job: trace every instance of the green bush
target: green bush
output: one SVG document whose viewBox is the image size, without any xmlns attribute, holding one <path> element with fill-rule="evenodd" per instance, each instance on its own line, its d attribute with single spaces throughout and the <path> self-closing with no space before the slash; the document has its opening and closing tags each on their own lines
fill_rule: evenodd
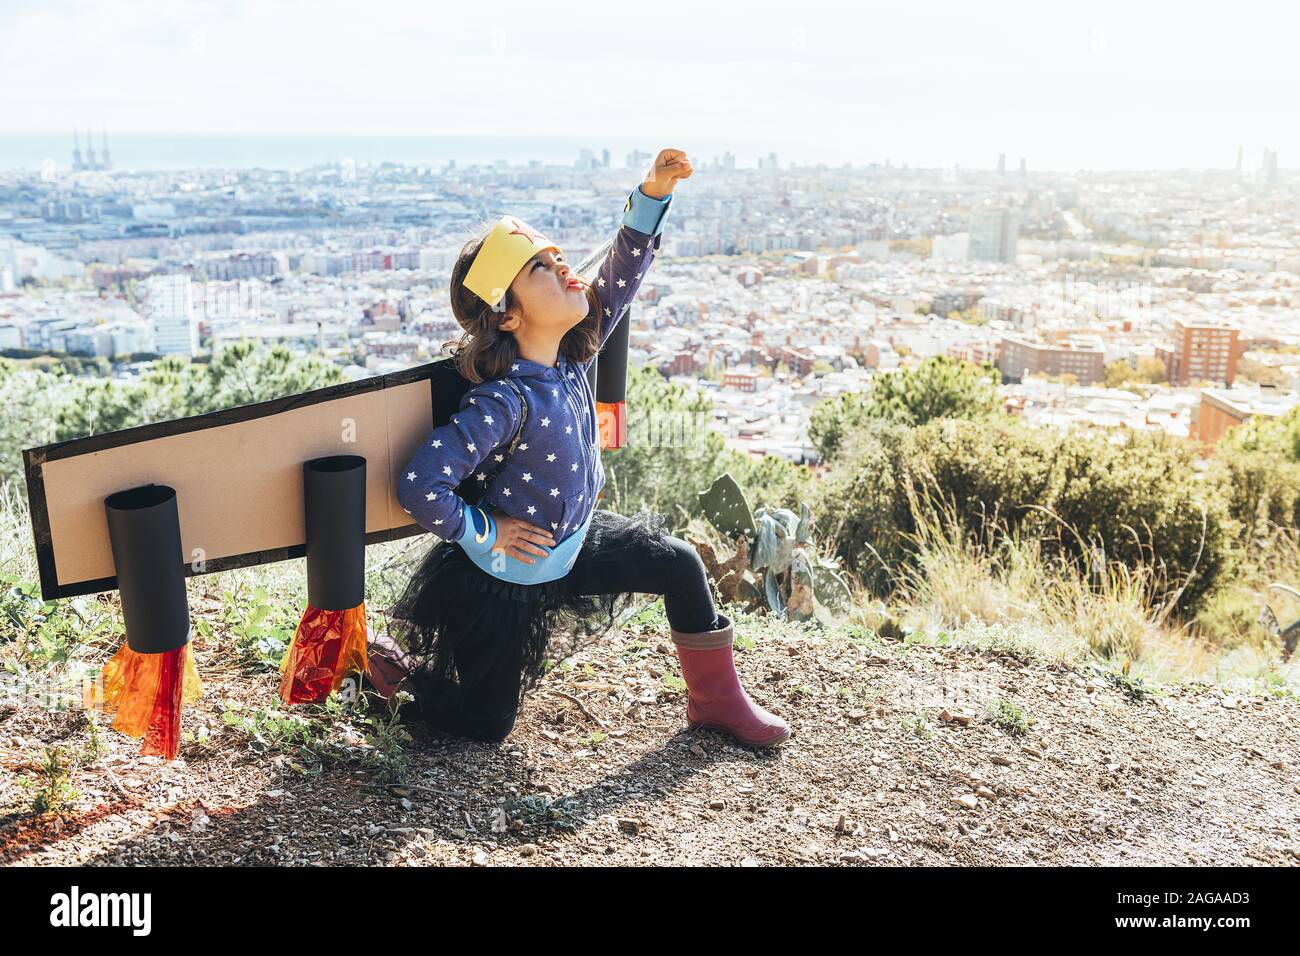
<svg viewBox="0 0 1300 956">
<path fill-rule="evenodd" d="M 744 490 L 752 506 L 797 507 L 798 501 L 807 496 L 811 476 L 806 468 L 772 455 L 759 459 L 726 447 L 723 436 L 711 426 L 714 408 L 708 395 L 667 382 L 653 367 L 643 366 L 629 370 L 627 395 L 628 439 L 625 447 L 601 453 L 607 477 L 604 505 L 623 514 L 647 507 L 663 512 L 675 527 L 700 513 L 697 494 L 710 486 L 721 473 L 730 472 Z"/>
<path fill-rule="evenodd" d="M 845 434 L 872 419 L 883 419 L 909 425 L 922 425 L 939 418 L 979 418 L 991 414 L 1001 406 L 997 388 L 1000 378 L 995 368 L 989 365 L 977 366 L 967 362 L 942 356 L 931 356 L 915 368 L 875 374 L 867 392 L 843 394 L 815 405 L 810 415 L 809 435 L 824 462 L 834 458 Z"/>
<path fill-rule="evenodd" d="M 1011 419 L 988 418 L 979 420 L 943 419 L 914 429 L 888 423 L 862 425 L 850 435 L 820 489 L 815 507 L 841 558 L 875 593 L 887 594 L 905 562 L 913 559 L 916 524 L 908 490 L 951 506 L 966 533 L 985 545 L 1004 535 L 1031 535 L 1042 542 L 1045 554 L 1079 562 L 1101 547 L 1109 559 L 1155 568 L 1180 611 L 1193 612 L 1202 603 L 1228 564 L 1227 512 L 1216 494 L 1196 478 L 1191 443 L 1143 433 L 1127 433 L 1118 443 L 1107 435 L 1031 428 Z"/>
</svg>

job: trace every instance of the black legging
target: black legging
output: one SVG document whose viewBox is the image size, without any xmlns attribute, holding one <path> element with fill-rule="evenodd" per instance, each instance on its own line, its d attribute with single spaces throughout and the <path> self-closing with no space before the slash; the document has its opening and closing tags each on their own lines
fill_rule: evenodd
<svg viewBox="0 0 1300 956">
<path fill-rule="evenodd" d="M 681 538 L 666 535 L 663 540 L 672 547 L 672 556 L 666 560 L 659 552 L 652 556 L 626 548 L 619 557 L 583 550 L 564 581 L 573 594 L 590 595 L 630 592 L 663 595 L 667 617 L 672 628 L 689 634 L 717 629 L 719 623 L 705 567 L 695 548 Z M 421 717 L 445 733 L 491 742 L 502 741 L 513 728 L 517 712 L 522 670 L 519 653 L 503 652 L 496 640 L 504 635 L 482 635 L 484 639 L 464 642 L 455 663 L 465 685 L 452 700 L 447 693 L 420 693 L 422 680 L 418 671 L 413 677 Z"/>
</svg>

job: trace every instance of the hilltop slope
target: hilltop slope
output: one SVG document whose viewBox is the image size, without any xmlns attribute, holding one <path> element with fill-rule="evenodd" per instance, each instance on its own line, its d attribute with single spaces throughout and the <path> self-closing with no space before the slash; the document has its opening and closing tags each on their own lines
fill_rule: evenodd
<svg viewBox="0 0 1300 956">
<path fill-rule="evenodd" d="M 683 697 L 671 686 L 677 670 L 661 617 L 609 640 L 551 675 L 525 705 L 514 733 L 500 748 L 452 740 L 413 727 L 411 777 L 396 790 L 350 761 L 327 763 L 319 774 L 302 775 L 294 751 L 257 753 L 217 715 L 232 703 L 273 708 L 276 676 L 225 666 L 219 646 L 198 647 L 206 697 L 187 714 L 186 727 L 208 726 L 214 734 L 206 744 L 188 744 L 172 766 L 135 757 L 132 741 L 106 732 L 109 754 L 72 775 L 81 798 L 59 818 L 35 816 L 15 777 L 32 774 L 45 743 L 79 744 L 86 732 L 82 715 L 9 711 L 0 727 L 0 755 L 8 772 L 0 786 L 0 861 L 11 864 L 251 863 L 490 864 L 1043 864 L 1300 865 L 1300 702 L 1291 697 L 1245 699 L 1202 686 L 1146 696 L 1091 671 L 960 646 L 879 643 L 852 629 L 813 630 L 739 615 L 739 633 L 760 643 L 737 654 L 742 675 L 754 696 L 792 721 L 795 737 L 774 755 L 750 752 L 712 733 L 686 730 Z M 1001 701 L 1001 726 L 987 715 Z M 353 737 L 342 745 L 368 749 Z"/>
</svg>

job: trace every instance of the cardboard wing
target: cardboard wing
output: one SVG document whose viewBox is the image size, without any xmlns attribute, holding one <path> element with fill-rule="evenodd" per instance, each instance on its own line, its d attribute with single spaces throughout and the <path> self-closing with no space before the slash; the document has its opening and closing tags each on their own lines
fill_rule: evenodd
<svg viewBox="0 0 1300 956">
<path fill-rule="evenodd" d="M 306 556 L 303 463 L 309 460 L 334 455 L 360 456 L 366 460 L 365 544 L 373 544 L 426 533 L 397 502 L 395 492 L 401 471 L 433 428 L 448 422 L 471 384 L 459 374 L 450 358 L 409 369 L 254 404 L 24 450 L 25 471 L 42 594 L 48 600 L 118 589 L 104 502 L 110 494 L 155 483 L 175 489 L 181 536 L 180 561 L 186 577 Z M 605 401 L 621 400 L 627 360 L 627 330 L 617 330 L 587 374 L 595 392 L 598 370 L 615 389 Z M 591 276 L 614 244 L 610 238 L 582 261 L 576 271 Z"/>
<path fill-rule="evenodd" d="M 175 488 L 181 535 L 181 552 L 175 556 L 188 576 L 302 557 L 306 555 L 303 462 L 329 455 L 357 455 L 366 459 L 365 542 L 370 545 L 426 532 L 399 505 L 394 494 L 400 471 L 434 427 L 449 420 L 469 386 L 449 358 L 405 370 L 240 407 L 41 446 L 24 451 L 25 473 L 42 594 L 46 600 L 118 589 L 103 499 L 113 493 L 153 483 Z"/>
</svg>

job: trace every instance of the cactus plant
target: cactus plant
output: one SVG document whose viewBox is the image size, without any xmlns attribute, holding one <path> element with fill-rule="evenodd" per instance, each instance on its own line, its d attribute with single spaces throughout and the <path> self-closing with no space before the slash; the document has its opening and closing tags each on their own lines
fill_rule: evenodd
<svg viewBox="0 0 1300 956">
<path fill-rule="evenodd" d="M 761 507 L 752 513 L 744 495 L 732 476 L 725 473 L 698 497 L 706 518 L 726 539 L 734 541 L 736 549 L 732 557 L 722 562 L 708 543 L 691 539 L 718 585 L 723 601 L 766 607 L 779 618 L 803 621 L 819 616 L 819 612 L 844 612 L 850 601 L 849 588 L 837 563 L 817 554 L 812 535 L 813 517 L 807 502 L 801 502 L 798 516 L 791 509 Z"/>
</svg>

